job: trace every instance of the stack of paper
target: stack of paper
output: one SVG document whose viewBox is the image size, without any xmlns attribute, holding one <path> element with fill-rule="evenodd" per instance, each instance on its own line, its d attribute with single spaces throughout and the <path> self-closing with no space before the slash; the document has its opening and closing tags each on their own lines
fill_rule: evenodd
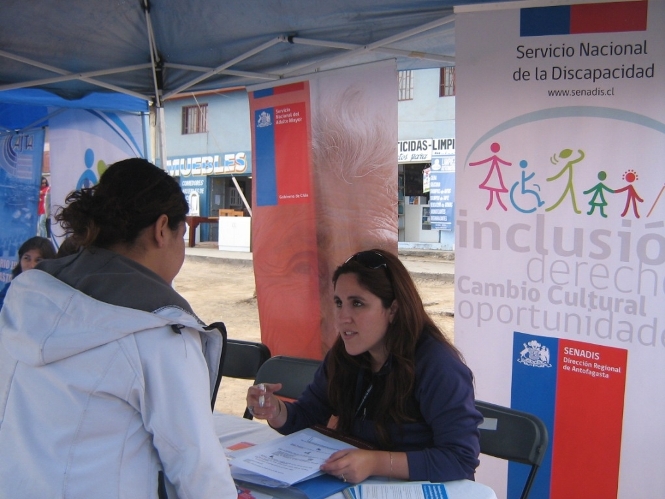
<svg viewBox="0 0 665 499">
<path fill-rule="evenodd" d="M 317 499 L 327 497 L 346 488 L 349 484 L 321 472 L 320 467 L 333 453 L 339 450 L 354 447 L 349 444 L 324 435 L 312 429 L 306 429 L 295 433 L 259 444 L 233 453 L 231 464 L 231 473 L 234 479 L 252 490 L 266 493 L 278 497 L 306 497 L 310 499 Z"/>
</svg>

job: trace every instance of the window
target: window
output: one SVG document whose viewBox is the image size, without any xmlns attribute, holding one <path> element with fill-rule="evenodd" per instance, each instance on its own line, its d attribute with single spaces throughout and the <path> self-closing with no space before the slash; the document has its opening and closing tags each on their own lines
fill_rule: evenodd
<svg viewBox="0 0 665 499">
<path fill-rule="evenodd" d="M 399 92 L 398 101 L 413 100 L 413 71 L 399 71 L 398 75 L 399 81 Z"/>
<path fill-rule="evenodd" d="M 229 205 L 232 207 L 236 207 L 236 206 L 240 207 L 244 206 L 240 195 L 235 185 L 231 185 L 230 187 L 229 196 Z"/>
<path fill-rule="evenodd" d="M 207 126 L 207 112 L 208 104 L 200 104 L 193 106 L 184 106 L 182 109 L 182 134 L 188 134 L 203 133 L 208 131 Z"/>
<path fill-rule="evenodd" d="M 440 68 L 440 97 L 449 96 L 455 96 L 455 66 L 451 67 L 444 67 Z"/>
</svg>

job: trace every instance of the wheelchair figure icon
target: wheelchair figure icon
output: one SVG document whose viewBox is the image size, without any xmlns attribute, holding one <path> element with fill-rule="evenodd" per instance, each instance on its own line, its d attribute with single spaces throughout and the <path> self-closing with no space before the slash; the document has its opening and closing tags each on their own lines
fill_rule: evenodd
<svg viewBox="0 0 665 499">
<path fill-rule="evenodd" d="M 525 169 L 527 168 L 528 164 L 526 160 L 522 160 L 519 164 L 521 171 L 521 180 L 514 183 L 510 190 L 510 200 L 513 207 L 517 210 L 523 213 L 532 213 L 539 207 L 540 207 L 546 203 L 541 200 L 539 192 L 533 189 L 527 187 L 527 182 L 532 179 L 535 175 L 533 172 L 527 175 Z M 534 183 L 533 186 L 540 192 L 540 186 Z M 516 190 L 518 195 L 519 205 L 516 199 Z M 525 198 L 531 198 L 530 202 Z M 517 191 L 518 186 L 521 188 Z"/>
</svg>

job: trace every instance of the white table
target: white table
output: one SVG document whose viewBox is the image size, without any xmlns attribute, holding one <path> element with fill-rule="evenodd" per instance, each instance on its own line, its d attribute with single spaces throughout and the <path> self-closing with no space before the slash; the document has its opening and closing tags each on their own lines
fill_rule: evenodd
<svg viewBox="0 0 665 499">
<path fill-rule="evenodd" d="M 256 444 L 279 437 L 281 435 L 264 423 L 235 416 L 215 412 L 213 416 L 215 424 L 215 429 L 221 443 L 230 456 L 234 452 L 228 448 L 244 444 Z M 480 483 L 468 480 L 458 480 L 444 483 L 449 499 L 498 499 L 492 489 Z M 339 493 L 334 495 L 329 499 L 343 499 L 343 495 Z"/>
</svg>

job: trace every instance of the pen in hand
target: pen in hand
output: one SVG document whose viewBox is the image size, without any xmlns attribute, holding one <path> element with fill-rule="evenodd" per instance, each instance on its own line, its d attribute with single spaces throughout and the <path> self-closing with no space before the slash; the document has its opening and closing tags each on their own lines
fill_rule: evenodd
<svg viewBox="0 0 665 499">
<path fill-rule="evenodd" d="M 264 407 L 265 403 L 265 390 L 266 392 L 265 384 L 262 383 L 258 385 L 259 391 L 260 389 L 261 394 L 258 399 L 258 403 L 259 407 Z"/>
</svg>

